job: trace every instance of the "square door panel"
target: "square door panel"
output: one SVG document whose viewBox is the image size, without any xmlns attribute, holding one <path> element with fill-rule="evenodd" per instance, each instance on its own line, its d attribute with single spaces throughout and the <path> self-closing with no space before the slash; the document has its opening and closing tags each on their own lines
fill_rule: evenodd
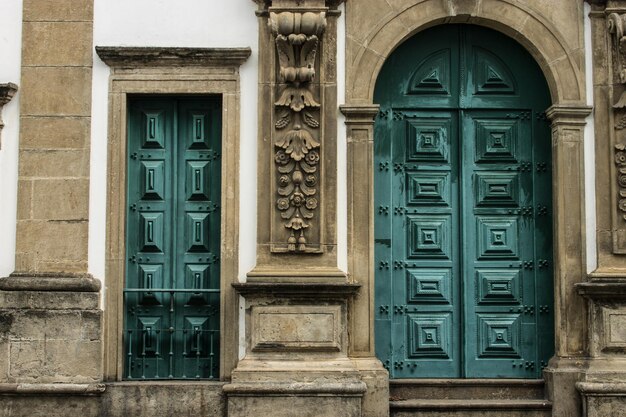
<svg viewBox="0 0 626 417">
<path fill-rule="evenodd" d="M 408 224 L 408 245 L 407 250 L 408 258 L 423 258 L 450 259 L 451 255 L 451 243 L 450 239 L 451 233 L 451 216 L 423 215 L 411 215 L 407 216 Z"/>
<path fill-rule="evenodd" d="M 430 358 L 449 359 L 451 355 L 452 329 L 452 313 L 430 313 L 430 314 L 408 315 L 408 323 L 409 341 L 408 358 Z"/>
<path fill-rule="evenodd" d="M 407 145 L 406 160 L 409 162 L 449 162 L 450 142 L 450 128 L 451 122 L 449 118 L 416 118 L 407 121 Z"/>
<path fill-rule="evenodd" d="M 516 218 L 494 217 L 477 217 L 478 257 L 479 260 L 504 259 L 519 259 L 518 248 L 518 222 Z"/>
<path fill-rule="evenodd" d="M 517 269 L 478 269 L 476 274 L 478 293 L 478 300 L 479 304 L 520 304 L 522 298 L 521 283 L 521 271 Z"/>
<path fill-rule="evenodd" d="M 517 358 L 521 357 L 521 348 L 520 344 L 521 338 L 521 331 L 520 316 L 516 314 L 477 314 L 478 329 L 479 349 L 479 357 L 510 357 Z"/>
<path fill-rule="evenodd" d="M 508 162 L 513 163 L 518 162 L 519 120 L 515 119 L 475 119 L 476 149 L 476 157 L 475 161 L 478 163 L 485 163 L 492 162 L 497 163 Z"/>
<path fill-rule="evenodd" d="M 408 186 L 407 201 L 407 205 L 425 205 L 450 206 L 450 172 L 414 172 L 407 174 L 407 182 Z"/>
<path fill-rule="evenodd" d="M 450 268 L 415 268 L 406 270 L 406 275 L 408 287 L 408 303 L 427 303 L 448 304 L 452 304 L 451 291 L 452 272 Z"/>
<path fill-rule="evenodd" d="M 519 196 L 520 192 L 519 179 L 519 175 L 515 173 L 478 172 L 474 175 L 476 207 L 519 207 Z"/>
</svg>

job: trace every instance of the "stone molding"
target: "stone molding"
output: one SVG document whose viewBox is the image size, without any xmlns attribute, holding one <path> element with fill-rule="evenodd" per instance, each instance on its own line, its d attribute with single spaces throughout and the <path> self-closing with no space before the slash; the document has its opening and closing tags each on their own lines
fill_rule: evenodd
<svg viewBox="0 0 626 417">
<path fill-rule="evenodd" d="M 587 106 L 559 105 L 553 105 L 546 110 L 546 117 L 554 124 L 574 124 L 582 126 L 586 124 L 585 118 L 590 115 L 593 110 L 593 107 Z"/>
<path fill-rule="evenodd" d="M 323 299 L 334 298 L 344 299 L 344 298 L 356 295 L 361 287 L 359 283 L 315 283 L 293 282 L 275 283 L 277 282 L 248 282 L 246 283 L 233 283 L 232 286 L 244 297 L 253 295 L 262 296 L 266 296 L 271 295 L 279 297 L 283 297 L 296 296 L 300 297 L 307 296 L 312 296 Z"/>
<path fill-rule="evenodd" d="M 0 85 L 0 150 L 1 148 L 1 136 L 2 130 L 5 125 L 2 119 L 2 110 L 5 105 L 9 103 L 14 96 L 18 90 L 18 86 L 13 83 L 4 83 Z"/>
<path fill-rule="evenodd" d="M 587 282 L 576 284 L 576 289 L 579 294 L 584 297 L 591 300 L 602 300 L 606 301 L 613 300 L 621 300 L 626 302 L 626 279 L 618 280 L 614 279 L 610 280 L 596 280 L 598 279 Z"/>
<path fill-rule="evenodd" d="M 578 382 L 575 387 L 582 393 L 587 396 L 613 396 L 617 395 L 622 396 L 626 396 L 626 383 L 593 382 Z"/>
<path fill-rule="evenodd" d="M 376 115 L 380 112 L 380 105 L 363 105 L 359 106 L 341 105 L 340 110 L 345 117 L 346 117 L 345 122 L 346 125 L 356 125 L 367 124 L 374 125 Z"/>
<path fill-rule="evenodd" d="M 130 47 L 108 46 L 96 46 L 96 51 L 99 57 L 110 67 L 125 67 L 129 68 L 146 67 L 177 67 L 184 66 L 211 67 L 240 66 L 250 57 L 251 51 L 250 47 L 240 48 L 197 48 L 175 47 Z"/>
<path fill-rule="evenodd" d="M 106 385 L 102 384 L 83 384 L 61 383 L 20 383 L 16 384 L 6 383 L 0 383 L 0 395 L 70 395 L 74 396 L 79 395 L 102 395 L 106 390 Z"/>
<path fill-rule="evenodd" d="M 14 272 L 8 277 L 0 278 L 0 290 L 7 291 L 57 291 L 80 292 L 99 292 L 102 285 L 100 281 L 95 279 L 91 274 L 46 273 L 24 273 Z"/>
</svg>

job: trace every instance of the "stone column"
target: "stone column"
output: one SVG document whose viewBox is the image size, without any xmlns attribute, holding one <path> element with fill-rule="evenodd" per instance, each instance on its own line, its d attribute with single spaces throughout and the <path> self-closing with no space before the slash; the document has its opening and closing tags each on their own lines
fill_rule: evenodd
<svg viewBox="0 0 626 417">
<path fill-rule="evenodd" d="M 585 207 L 584 188 L 584 165 L 583 144 L 585 120 L 592 110 L 588 107 L 578 106 L 555 105 L 549 108 L 546 113 L 552 124 L 552 145 L 554 228 L 554 252 L 555 266 L 554 270 L 555 294 L 555 355 L 544 372 L 548 389 L 548 396 L 553 402 L 553 416 L 580 416 L 580 404 L 576 401 L 578 397 L 574 384 L 581 379 L 585 366 L 587 328 L 588 324 L 585 303 L 576 293 L 575 284 L 586 281 L 586 273 L 585 240 L 580 238 L 585 235 Z"/>
<path fill-rule="evenodd" d="M 88 384 L 101 381 L 101 313 L 98 309 L 100 284 L 87 274 L 89 167 L 92 61 L 93 0 L 23 0 L 22 58 L 16 260 L 16 271 L 8 277 L 0 279 L 0 383 L 59 383 Z M 72 385 L 68 392 L 87 391 Z M 59 393 L 64 393 L 63 385 L 58 385 Z"/>
<path fill-rule="evenodd" d="M 344 105 L 339 108 L 346 117 L 345 122 L 347 129 L 347 170 L 348 230 L 348 255 L 349 263 L 348 268 L 355 282 L 361 285 L 361 289 L 350 306 L 350 355 L 363 376 L 368 388 L 364 398 L 364 416 L 374 417 L 387 415 L 389 396 L 388 373 L 375 355 L 374 320 L 376 313 L 374 302 L 375 274 L 373 262 L 366 261 L 374 258 L 373 234 L 374 230 L 374 174 L 373 157 L 374 122 L 379 110 L 379 105 Z M 370 225 L 367 227 L 357 227 L 353 225 Z"/>
</svg>

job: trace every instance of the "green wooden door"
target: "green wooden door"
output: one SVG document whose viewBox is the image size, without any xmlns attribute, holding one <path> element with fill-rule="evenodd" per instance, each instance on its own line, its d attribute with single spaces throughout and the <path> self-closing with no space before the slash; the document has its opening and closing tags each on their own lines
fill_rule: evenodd
<svg viewBox="0 0 626 417">
<path fill-rule="evenodd" d="M 400 46 L 387 60 L 376 84 L 375 101 L 382 106 L 375 125 L 375 165 L 376 351 L 393 378 L 446 377 L 488 378 L 537 378 L 553 352 L 551 182 L 550 131 L 544 112 L 550 103 L 546 83 L 536 63 L 519 45 L 493 30 L 465 25 L 446 25 L 423 31 Z"/>
<path fill-rule="evenodd" d="M 129 101 L 128 148 L 128 200 L 126 243 L 127 261 L 125 295 L 125 329 L 124 336 L 126 357 L 124 374 L 126 378 L 217 378 L 219 374 L 219 325 L 220 181 L 221 107 L 219 98 L 185 99 L 166 98 L 152 99 L 137 98 Z"/>
</svg>

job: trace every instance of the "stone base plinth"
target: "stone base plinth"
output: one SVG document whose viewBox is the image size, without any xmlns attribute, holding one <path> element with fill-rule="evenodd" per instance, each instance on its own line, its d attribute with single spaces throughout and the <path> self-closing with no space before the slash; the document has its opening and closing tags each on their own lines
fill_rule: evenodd
<svg viewBox="0 0 626 417">
<path fill-rule="evenodd" d="M 99 282 L 88 276 L 30 276 L 15 274 L 7 278 L 0 279 L 0 383 L 31 384 L 90 384 L 102 381 L 102 312 L 99 308 Z"/>
<path fill-rule="evenodd" d="M 296 377 L 299 372 L 293 370 L 287 375 L 288 379 L 272 380 L 260 378 L 255 381 L 243 382 L 235 382 L 224 387 L 224 391 L 227 397 L 228 417 L 255 417 L 261 415 L 269 415 L 277 417 L 287 416 L 312 417 L 322 416 L 329 417 L 362 417 L 362 399 L 366 389 L 366 384 L 353 377 L 341 377 L 338 373 L 334 376 L 332 372 L 325 373 L 325 377 L 318 373 L 314 376 L 309 372 L 305 371 L 300 374 L 305 379 L 313 379 L 308 382 Z"/>
</svg>

